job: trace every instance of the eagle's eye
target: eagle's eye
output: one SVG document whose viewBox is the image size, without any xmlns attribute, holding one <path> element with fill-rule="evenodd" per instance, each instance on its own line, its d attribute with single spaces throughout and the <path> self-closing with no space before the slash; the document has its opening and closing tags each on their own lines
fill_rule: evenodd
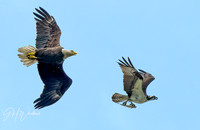
<svg viewBox="0 0 200 130">
<path fill-rule="evenodd" d="M 70 50 L 70 51 L 72 55 L 76 55 L 78 53 L 72 50 Z"/>
</svg>

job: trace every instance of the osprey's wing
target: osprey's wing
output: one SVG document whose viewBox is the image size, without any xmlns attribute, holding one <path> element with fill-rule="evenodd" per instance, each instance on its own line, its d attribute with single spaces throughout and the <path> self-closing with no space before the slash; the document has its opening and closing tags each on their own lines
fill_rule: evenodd
<svg viewBox="0 0 200 130">
<path fill-rule="evenodd" d="M 44 107 L 48 106 L 58 101 L 62 96 L 65 92 L 70 86 L 72 84 L 72 80 L 67 76 L 63 70 L 62 64 L 55 64 L 43 63 L 39 62 L 38 67 L 39 74 L 41 78 L 41 79 L 45 85 L 42 93 L 39 98 L 34 101 L 35 105 L 35 109 L 40 109 Z"/>
<path fill-rule="evenodd" d="M 51 47 L 60 46 L 60 41 L 61 31 L 56 22 L 54 18 L 48 14 L 49 13 L 42 8 L 40 6 L 38 10 L 37 8 L 35 9 L 38 13 L 38 14 L 34 12 L 32 13 L 36 16 L 35 20 L 37 21 L 36 24 L 36 29 L 37 33 L 36 40 L 36 48 L 44 48 Z"/>
<path fill-rule="evenodd" d="M 124 57 L 122 57 L 123 61 L 122 60 L 118 60 L 121 61 L 117 63 L 120 65 L 120 66 L 124 75 L 123 74 L 123 79 L 124 89 L 127 93 L 129 97 L 131 96 L 133 87 L 134 87 L 134 85 L 138 79 L 142 79 L 142 77 L 139 73 L 134 67 L 132 63 L 129 58 L 128 56 L 128 62 L 126 61 Z"/>
<path fill-rule="evenodd" d="M 143 78 L 142 89 L 145 95 L 147 96 L 146 90 L 148 86 L 155 78 L 155 77 L 151 75 L 151 74 L 144 71 L 140 69 L 139 68 L 140 73 Z"/>
</svg>

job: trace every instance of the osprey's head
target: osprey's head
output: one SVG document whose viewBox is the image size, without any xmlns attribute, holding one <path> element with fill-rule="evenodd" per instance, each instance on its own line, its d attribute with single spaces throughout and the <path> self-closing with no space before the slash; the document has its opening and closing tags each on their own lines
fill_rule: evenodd
<svg viewBox="0 0 200 130">
<path fill-rule="evenodd" d="M 78 53 L 72 50 L 66 50 L 62 49 L 62 54 L 64 55 L 63 60 L 64 60 L 69 57 L 77 54 Z"/>
<path fill-rule="evenodd" d="M 148 101 L 153 100 L 157 100 L 159 99 L 155 96 L 147 96 L 147 99 Z"/>
</svg>

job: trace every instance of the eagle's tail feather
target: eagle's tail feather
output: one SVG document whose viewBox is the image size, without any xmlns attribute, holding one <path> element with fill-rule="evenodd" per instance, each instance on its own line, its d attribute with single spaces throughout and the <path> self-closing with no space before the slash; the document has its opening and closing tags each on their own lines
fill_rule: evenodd
<svg viewBox="0 0 200 130">
<path fill-rule="evenodd" d="M 114 93 L 116 94 L 113 94 L 112 99 L 113 102 L 118 103 L 129 99 L 128 96 L 119 94 L 118 93 Z"/>
<path fill-rule="evenodd" d="M 18 57 L 22 60 L 20 61 L 24 63 L 23 64 L 27 66 L 27 67 L 37 62 L 37 57 L 35 57 L 35 53 L 36 49 L 35 47 L 29 45 L 28 47 L 22 47 L 18 49 L 18 53 L 19 52 L 23 54 L 18 54 Z"/>
</svg>

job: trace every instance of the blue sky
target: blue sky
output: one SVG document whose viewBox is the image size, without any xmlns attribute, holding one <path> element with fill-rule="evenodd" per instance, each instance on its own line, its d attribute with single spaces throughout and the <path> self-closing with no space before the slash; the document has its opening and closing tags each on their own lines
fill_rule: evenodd
<svg viewBox="0 0 200 130">
<path fill-rule="evenodd" d="M 149 129 L 156 130 L 195 130 L 200 129 L 200 123 L 199 114 L 200 106 L 199 101 L 200 95 L 199 78 L 200 68 L 199 56 L 200 42 L 200 1 L 196 0 L 153 0 L 149 1 L 143 0 L 73 0 L 52 0 L 44 1 L 10 0 L 6 1 L 0 0 L 1 29 L 0 33 L 1 39 L 1 49 L 0 53 L 1 57 L 0 72 L 1 79 L 0 96 L 0 130 L 11 130 L 15 129 L 26 130 L 46 129 L 73 130 L 113 130 L 111 129 L 120 130 L 125 129 L 144 130 Z M 22 46 L 35 45 L 36 30 L 32 12 L 40 6 L 47 10 L 56 20 L 62 32 L 61 39 L 61 45 L 66 49 L 72 49 L 78 52 L 78 55 L 68 58 L 64 63 L 64 70 L 73 80 L 73 84 L 61 99 L 55 104 L 40 110 L 34 110 L 32 102 L 39 97 L 43 89 L 43 84 L 39 77 L 36 64 L 29 67 L 23 66 L 17 55 L 17 49 Z M 121 70 L 116 61 L 123 56 L 130 57 L 135 67 L 151 73 L 156 78 L 149 86 L 147 90 L 149 95 L 155 95 L 160 99 L 142 104 L 136 104 L 137 109 L 129 109 L 112 102 L 111 97 L 115 92 L 126 94 L 123 90 L 122 75 Z"/>
</svg>

